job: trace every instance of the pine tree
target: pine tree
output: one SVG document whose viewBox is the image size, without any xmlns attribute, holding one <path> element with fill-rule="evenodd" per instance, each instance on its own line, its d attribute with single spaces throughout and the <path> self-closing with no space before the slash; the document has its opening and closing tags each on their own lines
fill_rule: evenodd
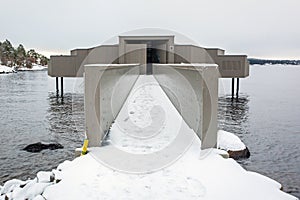
<svg viewBox="0 0 300 200">
<path fill-rule="evenodd" d="M 25 66 L 31 68 L 34 63 L 36 64 L 47 65 L 49 61 L 50 60 L 46 57 L 38 53 L 33 49 L 31 49 L 27 52 L 22 44 L 18 44 L 20 45 L 15 49 L 10 42 L 11 41 L 5 40 L 4 42 L 0 42 L 0 64 L 6 65 L 11 67 L 16 65 L 19 66 Z"/>
<path fill-rule="evenodd" d="M 50 60 L 46 57 L 40 54 L 39 56 L 40 56 L 39 60 L 40 58 L 40 64 L 43 66 L 47 65 L 49 61 Z"/>
<path fill-rule="evenodd" d="M 38 58 L 38 54 L 36 53 L 34 49 L 30 49 L 27 53 L 26 67 L 31 68 L 32 68 L 32 64 L 36 63 Z"/>
<path fill-rule="evenodd" d="M 1 62 L 5 65 L 9 66 L 13 66 L 15 59 L 16 55 L 15 54 L 15 50 L 11 44 L 8 40 L 6 40 L 2 43 L 1 48 L 2 46 L 2 51 Z"/>
<path fill-rule="evenodd" d="M 16 62 L 17 66 L 23 66 L 25 65 L 26 57 L 26 51 L 23 45 L 21 44 L 20 43 L 16 50 Z"/>
</svg>

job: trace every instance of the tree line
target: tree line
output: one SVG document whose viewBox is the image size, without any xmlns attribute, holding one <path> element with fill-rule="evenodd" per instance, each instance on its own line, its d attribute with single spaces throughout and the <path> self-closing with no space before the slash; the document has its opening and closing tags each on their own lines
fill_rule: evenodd
<svg viewBox="0 0 300 200">
<path fill-rule="evenodd" d="M 19 44 L 17 48 L 14 48 L 9 40 L 6 39 L 6 40 L 2 42 L 0 40 L 0 61 L 2 65 L 5 65 L 11 67 L 15 66 L 18 67 L 24 67 L 31 68 L 33 64 L 46 65 L 48 64 L 49 60 L 48 58 L 43 55 L 38 53 L 33 49 L 31 49 L 27 51 L 26 50 L 22 44 Z"/>
<path fill-rule="evenodd" d="M 300 65 L 300 60 L 275 60 L 261 59 L 249 58 L 248 60 L 251 65 L 256 64 L 262 65 L 267 64 L 274 64 L 291 65 Z"/>
</svg>

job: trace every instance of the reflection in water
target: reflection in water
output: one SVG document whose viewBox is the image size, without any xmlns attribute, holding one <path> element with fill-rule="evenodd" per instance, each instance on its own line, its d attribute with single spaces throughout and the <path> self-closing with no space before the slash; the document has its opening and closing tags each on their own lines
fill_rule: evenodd
<svg viewBox="0 0 300 200">
<path fill-rule="evenodd" d="M 249 100 L 250 102 L 249 96 L 243 94 L 237 99 L 232 100 L 231 95 L 228 95 L 219 97 L 218 108 L 218 125 L 220 130 L 224 130 L 236 134 L 243 142 L 247 141 L 247 136 L 250 135 L 249 126 Z M 247 168 L 248 163 L 249 165 L 248 159 L 241 159 L 237 161 L 237 162 L 241 164 L 243 167 Z M 251 147 L 250 149 L 249 148 L 251 154 Z"/>
<path fill-rule="evenodd" d="M 232 102 L 231 96 L 225 96 L 219 97 L 219 102 L 218 107 L 219 105 L 218 115 L 219 129 L 225 130 L 236 134 L 240 137 L 241 137 L 249 132 L 248 127 L 249 108 L 248 104 L 249 100 L 249 97 L 245 95 L 241 95 L 238 99 L 234 99 Z"/>
<path fill-rule="evenodd" d="M 46 118 L 48 119 L 49 123 L 49 131 L 51 135 L 55 138 L 59 139 L 63 138 L 68 141 L 75 142 L 82 141 L 83 137 L 84 129 L 84 111 L 83 94 L 74 94 L 68 93 L 64 94 L 64 99 L 59 98 L 58 99 L 54 93 L 49 93 L 49 107 Z"/>
</svg>

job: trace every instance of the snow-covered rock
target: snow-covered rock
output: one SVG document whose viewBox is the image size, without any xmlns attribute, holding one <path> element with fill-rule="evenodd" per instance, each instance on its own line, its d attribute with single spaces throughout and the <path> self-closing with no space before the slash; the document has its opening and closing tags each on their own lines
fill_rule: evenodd
<svg viewBox="0 0 300 200">
<path fill-rule="evenodd" d="M 230 158 L 238 159 L 243 158 L 249 158 L 250 156 L 250 152 L 248 148 L 246 146 L 240 139 L 239 137 L 232 133 L 226 131 L 220 130 L 218 132 L 218 139 L 217 148 L 220 149 L 224 150 L 228 152 Z"/>
<path fill-rule="evenodd" d="M 10 199 L 19 200 L 29 199 L 33 199 L 40 195 L 44 192 L 45 188 L 54 183 L 49 182 L 38 182 L 38 178 L 34 178 L 36 179 L 26 181 L 22 181 L 14 179 L 6 182 L 3 187 L 1 191 L 0 200 L 5 199 L 5 196 Z M 39 172 L 37 176 L 45 178 L 46 173 L 44 172 Z M 47 172 L 50 173 L 52 172 Z"/>
<path fill-rule="evenodd" d="M 240 138 L 232 133 L 223 130 L 219 130 L 218 133 L 218 143 L 217 145 L 219 149 L 222 149 L 227 151 L 231 150 L 232 151 L 238 151 L 246 149 L 246 147 L 244 143 L 240 140 Z"/>
<path fill-rule="evenodd" d="M 39 183 L 48 183 L 53 181 L 54 179 L 54 174 L 51 172 L 50 172 L 41 171 L 37 173 L 37 179 Z"/>
<path fill-rule="evenodd" d="M 13 179 L 8 181 L 7 181 L 1 189 L 0 194 L 0 195 L 5 194 L 12 191 L 13 190 L 17 187 L 21 187 L 19 186 L 24 185 L 28 182 L 15 179 Z"/>
</svg>

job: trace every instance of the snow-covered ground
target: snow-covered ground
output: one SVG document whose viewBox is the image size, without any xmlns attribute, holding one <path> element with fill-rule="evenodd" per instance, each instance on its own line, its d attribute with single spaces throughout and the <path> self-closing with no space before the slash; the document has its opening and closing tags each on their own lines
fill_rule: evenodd
<svg viewBox="0 0 300 200">
<path fill-rule="evenodd" d="M 2 65 L 0 65 L 0 74 L 4 73 L 4 74 L 8 73 L 12 73 L 16 71 L 13 69 L 13 68 Z"/>
<path fill-rule="evenodd" d="M 17 71 L 38 71 L 47 69 L 47 66 L 37 65 L 39 64 L 34 64 L 33 63 L 32 68 L 21 67 L 17 69 L 19 70 Z"/>
<path fill-rule="evenodd" d="M 225 151 L 214 149 L 200 150 L 201 142 L 194 132 L 189 128 L 158 85 L 153 76 L 141 76 L 138 80 L 130 95 L 112 127 L 105 147 L 90 148 L 87 155 L 79 157 L 72 161 L 66 161 L 50 172 L 39 172 L 36 178 L 25 182 L 17 180 L 8 181 L 0 190 L 0 200 L 4 200 L 6 195 L 9 199 L 45 199 L 49 200 L 82 199 L 182 199 L 228 199 L 232 200 L 247 199 L 265 199 L 280 200 L 296 198 L 280 190 L 281 184 L 267 177 L 254 172 L 247 171 L 231 158 L 225 159 L 219 154 L 226 154 Z M 246 147 L 236 135 L 223 131 L 218 131 L 218 147 L 227 150 L 240 150 Z M 104 154 L 115 151 L 114 148 L 132 155 L 127 157 L 119 157 L 112 153 L 108 155 L 111 160 L 102 160 Z M 130 166 L 136 166 L 145 167 L 148 171 L 141 170 L 136 172 L 130 171 Z M 180 151 L 166 151 L 174 141 Z M 143 164 L 145 157 L 159 158 Z M 135 156 L 139 159 L 140 163 L 130 162 Z M 183 134 L 183 138 L 176 144 L 176 138 Z M 159 157 L 152 157 L 148 155 L 163 155 L 163 160 Z M 150 166 L 156 166 L 155 170 L 148 170 Z M 167 164 L 163 162 L 169 159 L 172 161 Z M 188 138 L 186 144 L 182 141 Z M 159 164 L 164 164 L 158 169 Z"/>
<path fill-rule="evenodd" d="M 256 199 L 270 199 L 274 200 L 293 199 L 298 199 L 280 190 L 281 186 L 278 182 L 254 172 L 250 172 L 245 170 L 236 162 L 232 159 L 224 159 L 212 150 L 204 159 L 200 159 L 199 140 L 196 139 L 185 155 L 172 165 L 156 172 L 147 174 L 130 174 L 117 171 L 105 166 L 96 160 L 91 153 L 80 157 L 72 161 L 66 161 L 51 172 L 42 172 L 33 180 L 25 182 L 14 180 L 7 182 L 1 190 L 1 194 L 5 192 L 9 199 L 45 199 L 49 200 L 84 199 L 212 199 L 227 199 L 234 200 L 247 199 L 251 200 Z M 3 194 L 0 199 L 5 199 Z M 61 180 L 58 184 L 56 180 Z M 23 188 L 19 187 L 23 184 Z"/>
<path fill-rule="evenodd" d="M 20 67 L 16 69 L 15 67 L 8 67 L 4 65 L 0 65 L 0 74 L 15 73 L 13 72 L 22 71 L 38 71 L 47 69 L 47 66 L 43 66 L 35 64 L 34 65 L 33 63 L 32 68 Z"/>
</svg>

